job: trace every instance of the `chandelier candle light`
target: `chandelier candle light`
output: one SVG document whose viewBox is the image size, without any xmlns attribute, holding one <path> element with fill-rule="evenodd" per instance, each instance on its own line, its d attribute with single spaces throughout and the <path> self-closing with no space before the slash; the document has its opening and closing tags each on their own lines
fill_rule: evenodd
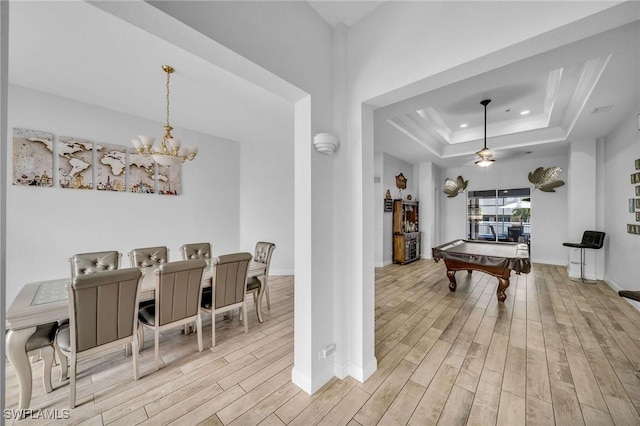
<svg viewBox="0 0 640 426">
<path fill-rule="evenodd" d="M 484 148 L 476 153 L 480 158 L 474 163 L 477 165 L 484 168 L 489 166 L 495 162 L 493 158 L 494 152 L 487 148 L 486 143 L 487 121 L 487 105 L 492 101 L 489 99 L 481 101 L 481 103 L 484 107 Z"/>
<path fill-rule="evenodd" d="M 163 65 L 162 68 L 167 75 L 166 86 L 166 125 L 164 126 L 165 132 L 161 142 L 160 150 L 155 150 L 153 146 L 155 139 L 154 137 L 141 135 L 136 138 L 131 140 L 138 153 L 144 156 L 151 156 L 159 165 L 169 166 L 179 164 L 187 160 L 191 161 L 195 158 L 198 152 L 198 148 L 194 146 L 181 147 L 181 140 L 174 138 L 171 134 L 172 127 L 169 122 L 169 108 L 170 104 L 169 99 L 170 91 L 169 87 L 170 79 L 170 75 L 176 70 L 168 65 Z"/>
</svg>

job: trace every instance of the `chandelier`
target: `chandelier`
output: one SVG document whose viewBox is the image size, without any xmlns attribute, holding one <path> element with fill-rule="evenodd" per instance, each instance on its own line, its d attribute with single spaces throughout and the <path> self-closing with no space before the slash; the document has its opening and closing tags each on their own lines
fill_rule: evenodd
<svg viewBox="0 0 640 426">
<path fill-rule="evenodd" d="M 491 150 L 487 148 L 486 141 L 487 119 L 487 105 L 492 101 L 489 99 L 481 101 L 481 103 L 484 107 L 484 146 L 482 150 L 476 152 L 479 158 L 474 163 L 479 166 L 484 168 L 490 166 L 496 161 L 492 158 L 494 154 Z"/>
<path fill-rule="evenodd" d="M 150 156 L 156 162 L 161 165 L 168 166 L 179 164 L 187 160 L 191 161 L 195 158 L 198 152 L 198 148 L 194 146 L 189 146 L 181 147 L 181 140 L 174 138 L 171 134 L 172 128 L 169 123 L 170 91 L 170 75 L 176 70 L 168 65 L 163 65 L 162 68 L 167 75 L 166 84 L 166 124 L 164 127 L 164 135 L 161 141 L 160 149 L 156 150 L 153 146 L 155 137 L 141 135 L 136 138 L 131 140 L 138 153 L 144 156 Z"/>
</svg>

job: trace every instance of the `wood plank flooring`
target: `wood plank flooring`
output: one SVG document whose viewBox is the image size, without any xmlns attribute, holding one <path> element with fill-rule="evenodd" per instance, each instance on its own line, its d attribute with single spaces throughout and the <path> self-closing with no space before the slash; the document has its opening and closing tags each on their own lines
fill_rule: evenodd
<svg viewBox="0 0 640 426">
<path fill-rule="evenodd" d="M 640 363 L 640 313 L 604 283 L 586 284 L 570 281 L 563 267 L 535 264 L 530 275 L 512 275 L 505 304 L 496 301 L 497 279 L 479 272 L 457 274 L 458 291 L 449 292 L 444 266 L 424 259 L 405 266 L 392 265 L 376 270 L 375 338 L 378 369 L 365 383 L 334 379 L 311 397 L 290 382 L 293 359 L 293 277 L 272 277 L 270 281 L 272 309 L 264 312 L 265 322 L 259 325 L 250 301 L 249 334 L 245 335 L 236 315 L 233 320 L 217 317 L 217 346 L 210 350 L 210 323 L 204 322 L 204 352 L 198 353 L 195 335 L 184 336 L 178 331 L 163 334 L 160 345 L 162 368 L 154 373 L 152 334 L 146 334 L 145 350 L 140 358 L 142 380 L 132 380 L 131 359 L 120 350 L 79 363 L 78 407 L 70 412 L 70 418 L 55 423 L 95 425 L 173 424 L 234 425 L 355 425 L 494 425 L 574 425 L 640 425 L 640 379 L 633 374 Z M 68 407 L 68 385 L 58 382 L 59 367 L 54 367 L 54 392 L 45 395 L 41 383 L 41 362 L 35 364 L 33 408 L 61 411 Z M 16 376 L 7 362 L 6 409 L 17 407 L 18 392 Z M 17 424 L 46 424 L 53 421 L 27 418 Z"/>
</svg>

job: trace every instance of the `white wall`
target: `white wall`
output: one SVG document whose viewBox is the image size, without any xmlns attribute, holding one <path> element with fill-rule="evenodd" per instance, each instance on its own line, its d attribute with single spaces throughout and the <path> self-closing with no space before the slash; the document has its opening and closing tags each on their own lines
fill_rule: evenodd
<svg viewBox="0 0 640 426">
<path fill-rule="evenodd" d="M 179 246 L 189 242 L 210 241 L 213 245 L 214 255 L 239 250 L 239 189 L 240 146 L 236 143 L 176 127 L 173 133 L 184 141 L 200 147 L 197 159 L 182 165 L 182 195 L 172 196 L 64 189 L 55 186 L 51 188 L 24 187 L 9 185 L 7 197 L 7 300 L 9 304 L 24 283 L 69 276 L 70 271 L 68 259 L 75 253 L 118 249 L 124 255 L 133 248 L 160 245 L 169 246 L 171 259 L 180 260 Z M 131 138 L 139 134 L 161 135 L 163 124 L 16 86 L 9 86 L 9 142 L 12 127 L 17 127 L 51 132 L 56 136 L 72 136 L 129 147 Z M 12 155 L 5 159 L 8 173 L 12 175 Z M 124 264 L 129 265 L 125 256 Z"/>
<path fill-rule="evenodd" d="M 640 224 L 640 222 L 635 222 L 635 215 L 628 211 L 628 198 L 639 198 L 635 193 L 635 185 L 630 184 L 630 175 L 639 171 L 634 168 L 634 160 L 640 158 L 640 132 L 638 128 L 637 110 L 631 112 L 628 118 L 610 135 L 606 139 L 604 146 L 605 155 L 604 162 L 605 166 L 604 181 L 604 230 L 607 234 L 605 241 L 604 253 L 605 259 L 605 280 L 617 290 L 625 289 L 640 291 L 640 236 L 627 233 L 626 224 Z"/>
<path fill-rule="evenodd" d="M 598 165 L 603 160 L 597 158 L 596 139 L 588 139 L 572 141 L 570 145 L 569 156 L 568 181 L 572 183 L 568 187 L 568 205 L 567 242 L 580 242 L 585 230 L 598 230 L 597 223 L 597 206 L 603 201 L 598 199 L 596 176 L 599 169 Z M 584 269 L 581 268 L 582 254 L 580 249 L 568 248 L 567 253 L 568 273 L 571 278 L 580 278 L 583 269 L 584 276 L 590 280 L 603 278 L 604 271 L 597 269 L 596 258 L 603 258 L 603 253 L 599 250 L 585 250 L 584 255 Z"/>
<path fill-rule="evenodd" d="M 270 275 L 292 275 L 294 270 L 294 182 L 293 141 L 290 137 L 276 140 L 245 141 L 241 144 L 240 153 L 241 160 L 239 177 L 240 203 L 240 249 L 253 253 L 256 241 L 275 242 L 276 248 L 271 259 Z M 291 123 L 291 132 L 293 132 L 293 123 Z M 293 112 L 290 119 L 293 120 Z"/>
<path fill-rule="evenodd" d="M 460 238 L 466 238 L 466 192 L 450 199 L 441 191 L 445 178 L 455 179 L 459 175 L 469 181 L 467 191 L 531 187 L 531 259 L 535 262 L 562 265 L 567 265 L 567 249 L 561 245 L 567 241 L 567 187 L 572 183 L 567 181 L 565 186 L 557 188 L 555 193 L 546 193 L 532 188 L 532 184 L 528 181 L 528 173 L 540 166 L 558 166 L 564 169 L 559 178 L 566 181 L 567 157 L 522 160 L 515 162 L 498 162 L 485 169 L 475 166 L 443 169 L 440 174 L 440 225 L 435 229 L 441 229 L 436 238 L 436 245 Z"/>
</svg>

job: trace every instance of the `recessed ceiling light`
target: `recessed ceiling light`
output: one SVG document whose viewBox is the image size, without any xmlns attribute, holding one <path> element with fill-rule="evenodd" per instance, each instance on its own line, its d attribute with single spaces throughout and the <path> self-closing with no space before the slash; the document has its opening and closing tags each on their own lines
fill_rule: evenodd
<svg viewBox="0 0 640 426">
<path fill-rule="evenodd" d="M 460 125 L 460 128 L 465 128 L 469 125 L 466 123 L 464 123 Z"/>
<path fill-rule="evenodd" d="M 530 110 L 524 110 L 520 112 L 520 115 L 526 115 L 530 113 Z"/>
</svg>

